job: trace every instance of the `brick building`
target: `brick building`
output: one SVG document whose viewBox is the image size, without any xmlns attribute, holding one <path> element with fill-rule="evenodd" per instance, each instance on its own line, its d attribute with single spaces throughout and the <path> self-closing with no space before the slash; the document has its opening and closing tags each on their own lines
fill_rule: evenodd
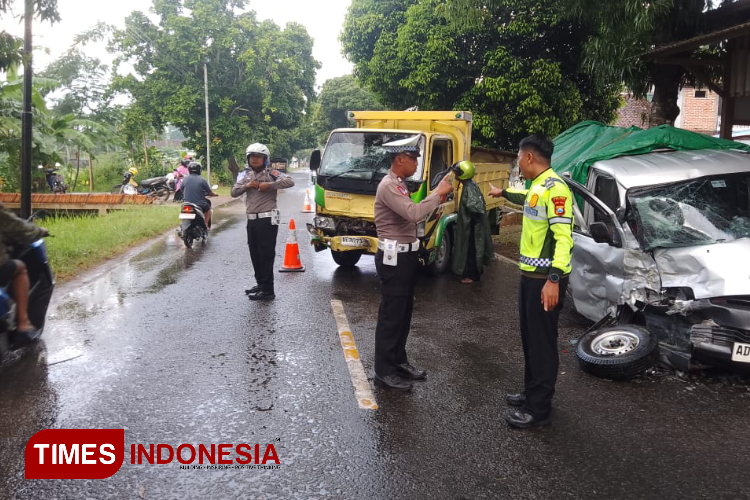
<svg viewBox="0 0 750 500">
<path fill-rule="evenodd" d="M 650 111 L 650 103 L 645 99 L 636 99 L 630 94 L 624 92 L 620 94 L 624 104 L 618 111 L 618 115 L 614 125 L 627 128 L 633 126 L 644 128 L 648 127 L 648 119 Z"/>
<path fill-rule="evenodd" d="M 715 93 L 708 90 L 691 87 L 684 87 L 678 95 L 678 104 L 680 111 L 675 123 L 676 127 L 709 135 L 717 134 L 719 123 L 720 97 Z M 637 126 L 643 128 L 648 127 L 648 119 L 651 103 L 646 99 L 635 99 L 625 92 L 621 96 L 626 104 L 618 110 L 618 115 L 615 125 L 623 127 Z"/>
</svg>

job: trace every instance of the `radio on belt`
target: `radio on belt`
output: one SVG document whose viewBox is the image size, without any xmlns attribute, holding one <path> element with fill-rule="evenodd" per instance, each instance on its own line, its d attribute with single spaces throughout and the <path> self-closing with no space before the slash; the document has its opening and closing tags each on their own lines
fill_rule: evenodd
<svg viewBox="0 0 750 500">
<path fill-rule="evenodd" d="M 384 251 L 383 264 L 386 265 L 393 266 L 397 266 L 397 262 L 398 254 L 397 248 L 398 244 L 396 240 L 389 239 L 385 239 L 383 253 Z"/>
</svg>

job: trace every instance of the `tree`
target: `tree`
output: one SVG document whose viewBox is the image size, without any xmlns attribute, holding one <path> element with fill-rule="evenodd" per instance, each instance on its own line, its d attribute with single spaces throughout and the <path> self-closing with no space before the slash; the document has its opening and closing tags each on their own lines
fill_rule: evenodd
<svg viewBox="0 0 750 500">
<path fill-rule="evenodd" d="M 467 109 L 474 112 L 474 139 L 477 143 L 510 149 L 516 147 L 519 139 L 530 133 L 543 133 L 554 136 L 583 118 L 611 121 L 619 104 L 619 84 L 590 78 L 580 70 L 579 65 L 585 39 L 585 27 L 564 19 L 556 8 L 541 0 L 506 0 L 485 8 L 472 22 L 459 22 L 449 0 L 428 0 L 417 3 L 411 0 L 394 0 L 387 2 L 368 0 L 353 0 L 347 16 L 341 38 L 346 56 L 355 63 L 355 76 L 368 85 L 384 104 L 397 108 L 416 106 L 422 109 Z"/>
<path fill-rule="evenodd" d="M 735 0 L 611 0 L 604 2 L 600 0 L 561 0 L 555 3 L 561 18 L 587 27 L 583 31 L 586 35 L 581 56 L 582 70 L 597 82 L 595 88 L 614 82 L 622 82 L 635 97 L 642 98 L 653 90 L 653 98 L 649 122 L 650 126 L 667 123 L 672 125 L 679 113 L 677 102 L 679 89 L 686 84 L 710 84 L 712 77 L 720 80 L 723 75 L 714 68 L 709 68 L 701 79 L 687 72 L 681 66 L 660 64 L 648 58 L 647 52 L 653 48 L 667 43 L 692 37 L 701 32 L 705 11 Z M 462 19 L 471 24 L 479 22 L 488 10 L 506 4 L 506 0 L 449 0 L 450 10 L 454 19 Z M 718 45 L 708 50 L 715 56 L 721 54 L 722 48 Z"/>
<path fill-rule="evenodd" d="M 234 177 L 239 169 L 235 156 L 241 154 L 244 162 L 244 150 L 249 142 L 267 143 L 272 151 L 291 148 L 290 133 L 299 126 L 314 99 L 315 71 L 321 66 L 312 58 L 312 41 L 303 26 L 290 22 L 283 30 L 270 21 L 257 22 L 254 12 L 234 13 L 245 6 L 245 0 L 154 0 L 153 11 L 159 19 L 155 25 L 141 12 L 134 12 L 126 19 L 125 28 L 114 32 L 110 50 L 119 54 L 115 66 L 124 61 L 132 63 L 135 73 L 115 79 L 115 88 L 130 94 L 158 131 L 169 123 L 179 128 L 186 137 L 184 145 L 204 156 L 206 143 L 203 80 L 203 65 L 207 62 L 208 76 L 212 167 L 219 170 L 226 161 Z"/>
<path fill-rule="evenodd" d="M 601 2 L 589 0 L 565 0 L 568 4 L 570 14 L 598 29 L 590 36 L 585 46 L 583 65 L 587 72 L 597 78 L 618 79 L 637 97 L 645 97 L 653 87 L 653 97 L 649 125 L 673 124 L 680 111 L 677 103 L 679 90 L 685 83 L 695 83 L 694 79 L 680 66 L 657 64 L 644 54 L 653 47 L 695 36 L 702 29 L 704 11 L 713 7 L 714 0 L 654 0 L 647 2 L 635 0 L 620 0 L 607 2 L 606 8 Z"/>
<path fill-rule="evenodd" d="M 350 110 L 380 110 L 384 109 L 373 93 L 357 84 L 355 79 L 351 74 L 330 79 L 323 83 L 321 90 L 317 98 L 317 104 L 314 114 L 313 122 L 318 142 L 324 144 L 331 129 L 347 127 L 350 123 L 346 116 L 346 112 Z"/>
<path fill-rule="evenodd" d="M 0 71 L 4 71 L 14 65 L 20 65 L 22 61 L 22 40 L 4 31 L 0 31 Z M 60 20 L 59 14 L 57 10 L 57 0 L 34 0 L 33 4 L 34 16 L 36 18 L 53 23 Z M 14 0 L 0 0 L 0 17 L 6 15 Z"/>
<path fill-rule="evenodd" d="M 34 79 L 32 90 L 32 165 L 44 164 L 48 165 L 63 160 L 58 150 L 68 143 L 88 151 L 94 146 L 90 131 L 99 130 L 99 125 L 89 120 L 76 118 L 73 114 L 58 116 L 49 111 L 42 94 L 55 87 L 57 82 L 40 77 Z M 11 65 L 8 69 L 6 82 L 0 82 L 0 175 L 3 179 L 4 189 L 11 190 L 18 189 L 20 178 L 21 116 L 23 105 L 23 81 L 18 75 L 15 65 Z"/>
</svg>

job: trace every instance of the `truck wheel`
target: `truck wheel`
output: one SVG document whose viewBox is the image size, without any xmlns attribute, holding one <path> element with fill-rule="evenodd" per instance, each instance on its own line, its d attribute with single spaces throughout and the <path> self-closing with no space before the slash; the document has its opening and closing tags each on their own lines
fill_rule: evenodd
<svg viewBox="0 0 750 500">
<path fill-rule="evenodd" d="M 586 334 L 579 339 L 576 351 L 580 367 L 586 372 L 596 376 L 611 379 L 630 379 L 644 372 L 655 364 L 658 353 L 658 341 L 645 328 L 633 325 L 618 325 L 600 329 Z"/>
<path fill-rule="evenodd" d="M 442 239 L 439 247 L 437 250 L 437 255 L 435 260 L 428 268 L 430 274 L 437 276 L 445 272 L 449 268 L 451 253 L 451 240 L 450 231 L 446 229 L 442 235 Z"/>
<path fill-rule="evenodd" d="M 331 252 L 333 259 L 339 266 L 344 267 L 353 267 L 357 264 L 363 252 L 359 251 L 337 251 L 331 250 Z"/>
</svg>

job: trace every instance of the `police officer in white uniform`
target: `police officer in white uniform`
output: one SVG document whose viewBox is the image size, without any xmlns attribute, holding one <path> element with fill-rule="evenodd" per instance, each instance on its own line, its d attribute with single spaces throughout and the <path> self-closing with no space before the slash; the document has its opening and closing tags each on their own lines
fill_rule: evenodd
<svg viewBox="0 0 750 500">
<path fill-rule="evenodd" d="M 295 184 L 291 177 L 283 173 L 270 169 L 270 151 L 264 144 L 253 143 L 246 150 L 246 168 L 238 176 L 236 184 L 231 188 L 231 196 L 236 198 L 246 193 L 245 202 L 247 219 L 247 239 L 257 285 L 245 291 L 250 300 L 270 300 L 275 298 L 273 271 L 276 250 L 276 243 L 280 216 L 277 207 L 277 190 L 291 187 Z"/>
<path fill-rule="evenodd" d="M 413 203 L 404 180 L 415 174 L 420 156 L 419 135 L 383 144 L 391 153 L 391 169 L 378 186 L 374 208 L 375 220 L 379 242 L 379 249 L 375 258 L 376 267 L 381 284 L 381 301 L 379 309 L 375 343 L 374 381 L 377 386 L 393 390 L 407 391 L 412 388 L 411 380 L 423 380 L 427 372 L 416 368 L 408 362 L 405 347 L 410 328 L 414 296 L 414 288 L 418 262 L 419 241 L 416 234 L 417 223 L 437 208 L 443 198 L 454 189 L 448 182 L 442 181 L 437 188 L 419 203 Z"/>
</svg>

